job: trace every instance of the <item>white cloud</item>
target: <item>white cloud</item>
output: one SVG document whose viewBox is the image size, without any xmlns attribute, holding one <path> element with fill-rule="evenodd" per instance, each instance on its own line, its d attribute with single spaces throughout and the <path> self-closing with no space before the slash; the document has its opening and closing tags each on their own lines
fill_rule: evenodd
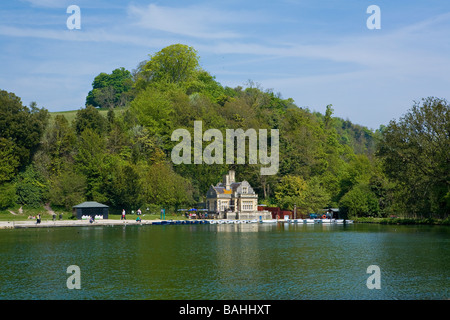
<svg viewBox="0 0 450 320">
<path fill-rule="evenodd" d="M 241 10 L 236 6 L 220 9 L 217 3 L 173 7 L 158 5 L 122 4 L 118 9 L 102 11 L 109 5 L 104 1 L 101 6 L 96 1 L 97 11 L 82 11 L 82 30 L 74 31 L 65 29 L 66 12 L 62 9 L 60 18 L 51 18 L 55 11 L 42 9 L 31 12 L 39 17 L 19 19 L 30 23 L 15 22 L 13 18 L 0 24 L 0 36 L 6 40 L 2 50 L 2 69 L 14 74 L 29 56 L 24 53 L 15 59 L 8 54 L 20 43 L 29 43 L 28 38 L 42 40 L 33 42 L 41 49 L 38 60 L 31 59 L 38 66 L 22 69 L 36 80 L 41 75 L 39 89 L 29 92 L 31 84 L 22 78 L 16 81 L 4 80 L 3 85 L 22 92 L 27 96 L 35 96 L 49 105 L 63 105 L 64 96 L 57 100 L 44 100 L 45 92 L 64 91 L 67 101 L 78 101 L 75 105 L 82 104 L 93 77 L 100 71 L 110 71 L 115 62 L 136 64 L 150 53 L 173 43 L 185 43 L 197 49 L 202 59 L 203 67 L 217 77 L 219 82 L 232 86 L 241 85 L 250 79 L 296 100 L 298 104 L 318 109 L 332 102 L 339 116 L 351 115 L 352 120 L 376 127 L 392 118 L 393 112 L 400 112 L 411 106 L 411 101 L 424 96 L 434 95 L 448 98 L 450 85 L 447 75 L 450 71 L 450 45 L 448 41 L 450 13 L 445 13 L 419 21 L 403 22 L 403 28 L 392 29 L 386 24 L 378 31 L 315 33 L 314 37 L 302 32 L 296 23 L 286 23 L 279 12 Z M 73 50 L 71 58 L 78 63 L 68 71 L 80 79 L 78 89 L 59 89 L 66 85 L 63 69 L 65 58 L 55 58 L 57 53 L 62 54 L 65 50 Z M 68 2 L 53 0 L 26 0 L 30 5 L 50 8 L 58 6 L 67 7 Z M 360 104 L 365 106 L 364 112 L 355 112 Z M 9 16 L 6 10 L 1 18 Z M 58 75 L 62 80 L 54 80 Z"/>
<path fill-rule="evenodd" d="M 233 25 L 251 22 L 254 23 L 259 21 L 259 14 L 255 12 L 235 11 L 218 10 L 208 6 L 195 6 L 180 8 L 165 7 L 154 4 L 151 4 L 145 7 L 139 7 L 131 4 L 128 8 L 129 15 L 135 19 L 138 26 L 144 28 L 162 31 L 196 38 L 207 39 L 223 39 L 240 38 L 243 34 L 233 31 Z"/>
<path fill-rule="evenodd" d="M 67 8 L 67 6 L 71 4 L 69 0 L 22 0 L 22 1 L 30 3 L 33 7 L 55 8 Z"/>
</svg>

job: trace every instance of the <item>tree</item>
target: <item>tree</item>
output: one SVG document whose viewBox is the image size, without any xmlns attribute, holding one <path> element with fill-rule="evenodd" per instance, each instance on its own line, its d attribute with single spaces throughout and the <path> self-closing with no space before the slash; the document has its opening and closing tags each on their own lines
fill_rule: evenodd
<svg viewBox="0 0 450 320">
<path fill-rule="evenodd" d="M 107 155 L 103 161 L 101 176 L 102 185 L 100 187 L 101 192 L 105 197 L 108 204 L 115 208 L 134 208 L 139 207 L 142 203 L 141 179 L 136 167 L 128 161 L 122 158 L 118 155 Z"/>
<path fill-rule="evenodd" d="M 99 112 L 95 107 L 89 105 L 85 108 L 81 109 L 77 111 L 76 116 L 74 123 L 75 130 L 78 135 L 86 129 L 90 129 L 100 135 L 105 131 L 107 125 L 106 120 Z"/>
<path fill-rule="evenodd" d="M 88 128 L 81 132 L 81 133 L 77 143 L 77 153 L 75 157 L 75 167 L 77 171 L 83 174 L 86 178 L 87 185 L 86 188 L 86 200 L 93 201 L 103 202 L 107 200 L 101 190 L 103 182 L 101 179 L 102 167 L 105 156 L 105 139 L 97 133 L 91 129 Z"/>
<path fill-rule="evenodd" d="M 45 152 L 50 159 L 50 165 L 48 169 L 50 172 L 58 174 L 65 162 L 72 159 L 74 152 L 74 148 L 76 141 L 75 133 L 68 121 L 63 115 L 56 115 L 52 124 L 48 129 L 42 141 L 42 145 L 41 150 L 45 151 Z"/>
<path fill-rule="evenodd" d="M 134 111 L 138 118 L 140 123 L 146 127 L 151 133 L 166 137 L 166 139 L 170 137 L 173 127 L 174 110 L 172 102 L 170 98 L 170 93 L 160 91 L 155 88 L 150 87 L 139 93 L 133 101 L 130 108 Z"/>
<path fill-rule="evenodd" d="M 195 49 L 186 45 L 180 44 L 175 44 L 164 48 L 160 51 L 150 56 L 150 60 L 145 63 L 141 63 L 140 68 L 137 72 L 137 86 L 142 87 L 149 82 L 165 82 L 179 84 L 191 80 L 199 69 L 199 58 Z"/>
<path fill-rule="evenodd" d="M 67 166 L 66 170 L 62 170 L 60 175 L 53 177 L 50 183 L 49 198 L 52 205 L 63 207 L 68 210 L 71 210 L 73 206 L 84 201 L 85 199 L 86 179 L 83 175 L 75 173 L 72 167 Z"/>
<path fill-rule="evenodd" d="M 143 167 L 144 171 L 142 175 L 142 184 L 144 199 L 146 203 L 152 203 L 166 206 L 171 205 L 177 207 L 183 204 L 189 205 L 193 203 L 192 194 L 192 185 L 188 180 L 175 173 L 167 163 L 163 162 L 156 162 L 149 167 L 147 166 Z"/>
<path fill-rule="evenodd" d="M 31 165 L 26 168 L 26 170 L 17 175 L 17 180 L 15 183 L 17 198 L 18 203 L 32 207 L 38 207 L 45 201 L 47 196 L 48 188 L 47 182 L 37 170 Z"/>
<path fill-rule="evenodd" d="M 0 172 L 0 184 L 3 182 L 10 181 L 16 174 L 20 163 L 19 160 L 19 156 L 15 152 L 15 144 L 11 141 L 5 138 L 0 137 L 0 157 L 1 161 Z"/>
<path fill-rule="evenodd" d="M 317 177 L 313 177 L 307 182 L 307 186 L 305 200 L 305 207 L 308 212 L 317 212 L 321 209 L 328 207 L 330 203 L 331 198 L 327 190 L 323 186 L 319 178 Z"/>
<path fill-rule="evenodd" d="M 415 103 L 408 113 L 397 121 L 393 120 L 384 129 L 382 133 L 382 140 L 376 153 L 382 160 L 384 170 L 389 178 L 394 180 L 407 190 L 407 207 L 409 212 L 427 217 L 435 215 L 444 216 L 450 212 L 450 204 L 449 200 L 450 188 L 450 107 L 447 101 L 439 98 L 430 97 Z"/>
<path fill-rule="evenodd" d="M 287 175 L 282 178 L 280 183 L 277 185 L 275 193 L 275 198 L 282 209 L 287 209 L 292 210 L 295 204 L 299 208 L 306 208 L 306 204 L 307 184 L 305 180 L 299 176 Z"/>
<path fill-rule="evenodd" d="M 47 110 L 43 108 L 38 109 L 35 102 L 30 103 L 30 108 L 22 105 L 21 99 L 14 94 L 0 89 L 0 137 L 9 141 L 7 144 L 4 139 L 0 147 L 9 149 L 6 151 L 3 148 L 3 152 L 8 152 L 10 161 L 13 158 L 19 161 L 19 167 L 25 167 L 31 160 L 32 156 L 36 151 L 39 146 L 40 140 L 44 132 L 47 125 L 49 116 Z"/>
<path fill-rule="evenodd" d="M 113 108 L 117 106 L 124 106 L 131 100 L 132 96 L 131 91 L 133 84 L 132 76 L 131 72 L 122 67 L 113 70 L 111 74 L 101 73 L 94 78 L 92 85 L 93 89 L 88 94 L 86 98 L 86 105 L 91 105 L 95 107 L 109 108 Z"/>
<path fill-rule="evenodd" d="M 354 187 L 342 197 L 339 203 L 340 210 L 342 214 L 348 216 L 353 217 L 378 216 L 379 212 L 379 207 L 378 200 L 375 195 L 370 189 L 368 185 L 364 184 L 359 184 Z"/>
<path fill-rule="evenodd" d="M 14 183 L 3 183 L 5 184 L 0 184 L 0 209 L 5 209 L 13 206 L 16 202 L 17 201 L 16 188 Z"/>
</svg>

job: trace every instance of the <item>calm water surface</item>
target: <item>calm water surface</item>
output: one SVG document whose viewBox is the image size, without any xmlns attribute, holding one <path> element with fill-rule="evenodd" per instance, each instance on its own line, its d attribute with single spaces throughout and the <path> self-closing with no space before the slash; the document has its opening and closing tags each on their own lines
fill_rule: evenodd
<svg viewBox="0 0 450 320">
<path fill-rule="evenodd" d="M 340 299 L 450 299 L 450 228 L 438 226 L 389 226 L 362 224 L 348 225 L 299 225 L 278 223 L 274 224 L 129 226 L 125 227 L 78 227 L 0 230 L 0 299 L 203 299 L 263 300 Z M 81 271 L 81 289 L 68 290 L 66 282 L 69 276 L 66 269 L 71 265 L 78 265 Z M 381 269 L 381 289 L 369 290 L 366 284 L 369 277 L 367 267 L 375 264 Z"/>
</svg>

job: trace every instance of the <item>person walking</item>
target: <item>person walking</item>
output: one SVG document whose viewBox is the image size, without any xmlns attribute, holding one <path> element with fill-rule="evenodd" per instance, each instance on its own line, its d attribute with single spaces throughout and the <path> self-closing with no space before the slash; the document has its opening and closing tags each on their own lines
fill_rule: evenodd
<svg viewBox="0 0 450 320">
<path fill-rule="evenodd" d="M 126 220 L 126 213 L 124 208 L 122 211 L 122 215 L 121 220 Z"/>
<path fill-rule="evenodd" d="M 37 215 L 37 219 L 36 223 L 39 224 L 40 224 L 41 220 L 41 215 L 39 214 Z"/>
</svg>

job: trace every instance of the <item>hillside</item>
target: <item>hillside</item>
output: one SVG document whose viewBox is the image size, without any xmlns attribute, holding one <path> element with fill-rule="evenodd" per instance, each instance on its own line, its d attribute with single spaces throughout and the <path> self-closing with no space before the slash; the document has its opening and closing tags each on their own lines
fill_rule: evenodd
<svg viewBox="0 0 450 320">
<path fill-rule="evenodd" d="M 102 73 L 95 78 L 86 99 L 87 106 L 78 110 L 48 113 L 45 109 L 29 109 L 21 105 L 20 99 L 13 94 L 2 92 L 0 107 L 9 126 L 1 131 L 7 133 L 0 141 L 0 150 L 5 160 L 0 173 L 0 208 L 22 205 L 31 207 L 49 203 L 53 207 L 67 208 L 86 200 L 106 203 L 114 210 L 135 210 L 141 207 L 166 208 L 171 210 L 204 202 L 208 187 L 216 184 L 229 169 L 235 169 L 237 181 L 247 180 L 258 195 L 260 203 L 308 213 L 331 207 L 339 207 L 342 213 L 357 217 L 383 217 L 394 215 L 428 216 L 448 212 L 450 193 L 447 180 L 448 172 L 445 154 L 417 151 L 416 146 L 426 147 L 430 140 L 444 145 L 430 146 L 430 150 L 447 150 L 448 139 L 422 138 L 415 130 L 407 140 L 400 138 L 413 126 L 391 124 L 382 131 L 373 132 L 367 128 L 333 116 L 333 105 L 326 106 L 325 114 L 299 108 L 293 100 L 249 82 L 247 86 L 231 88 L 222 85 L 206 71 L 201 69 L 196 51 L 184 45 L 171 45 L 139 64 L 132 73 L 120 67 L 110 74 Z M 447 121 L 449 108 L 445 100 L 429 99 L 414 108 L 430 115 L 424 118 L 419 112 L 411 114 L 409 119 L 425 121 Z M 248 147 L 251 140 L 247 137 L 245 149 L 233 141 L 229 150 L 225 141 L 230 130 L 236 132 L 254 133 L 258 148 L 258 154 Z M 420 167 L 408 163 L 408 158 L 398 158 L 400 148 L 405 153 L 414 154 L 420 161 Z M 421 140 L 413 145 L 405 145 L 405 141 L 414 141 L 418 136 Z M 264 174 L 269 165 L 277 170 Z M 424 167 L 428 174 L 419 176 Z M 434 179 L 431 189 L 429 179 Z M 242 157 L 237 151 L 245 151 Z"/>
</svg>

